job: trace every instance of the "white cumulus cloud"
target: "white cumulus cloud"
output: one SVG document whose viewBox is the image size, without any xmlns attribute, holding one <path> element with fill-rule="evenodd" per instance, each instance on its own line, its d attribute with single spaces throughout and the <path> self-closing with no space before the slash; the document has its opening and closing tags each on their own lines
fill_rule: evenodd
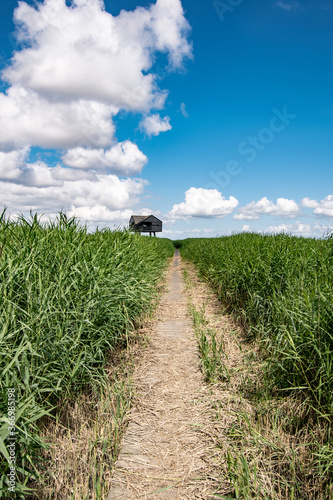
<svg viewBox="0 0 333 500">
<path fill-rule="evenodd" d="M 54 213 L 62 209 L 66 211 L 90 207 L 103 206 L 107 212 L 114 211 L 118 214 L 124 210 L 134 208 L 138 203 L 148 181 L 142 179 L 130 178 L 121 179 L 115 175 L 95 172 L 91 170 L 68 168 L 59 165 L 51 167 L 41 161 L 28 163 L 27 158 L 30 152 L 26 149 L 19 151 L 4 153 L 0 153 L 0 198 L 3 204 L 18 212 L 26 212 L 31 209 L 41 211 L 46 214 Z"/>
<path fill-rule="evenodd" d="M 148 159 L 131 140 L 117 142 L 114 118 L 122 110 L 139 113 L 145 117 L 164 107 L 168 91 L 158 86 L 159 77 L 153 70 L 157 52 L 164 52 L 168 59 L 168 72 L 182 67 L 184 59 L 192 57 L 192 47 L 188 40 L 190 28 L 185 16 L 180 0 L 157 0 L 146 8 L 138 7 L 131 11 L 122 10 L 116 17 L 106 11 L 103 0 L 46 0 L 29 4 L 21 0 L 13 13 L 19 47 L 1 74 L 1 78 L 6 84 L 6 90 L 0 93 L 0 199 L 13 210 L 25 212 L 31 209 L 50 214 L 61 209 L 75 211 L 94 220 L 99 217 L 104 221 L 122 220 L 140 201 L 146 181 L 141 179 L 119 178 L 139 175 Z M 41 153 L 42 161 L 29 161 L 29 151 L 33 157 L 34 147 L 53 150 L 62 156 L 63 165 L 49 165 Z M 168 117 L 162 119 L 156 114 L 150 125 L 150 135 L 157 135 L 160 131 L 171 129 Z"/>
<path fill-rule="evenodd" d="M 333 229 L 326 225 L 315 224 L 313 225 L 303 223 L 298 221 L 293 224 L 287 224 L 273 225 L 266 228 L 265 232 L 272 233 L 284 233 L 302 237 L 322 237 L 326 235 L 328 231 Z"/>
<path fill-rule="evenodd" d="M 15 184 L 15 188 L 8 190 L 8 182 L 0 181 L 0 198 L 5 205 L 11 207 L 17 212 L 25 212 L 31 210 L 41 210 L 47 214 L 62 209 L 66 212 L 73 208 L 103 206 L 110 210 L 124 210 L 136 206 L 147 182 L 140 179 L 121 179 L 113 175 L 98 175 L 93 178 L 86 178 L 83 174 L 79 179 L 71 180 L 64 178 L 57 171 L 58 179 L 53 176 L 53 170 L 42 165 L 37 166 L 42 171 L 44 166 L 44 172 L 38 172 L 39 178 L 32 183 L 30 179 L 36 172 L 36 165 L 32 165 L 27 173 L 26 183 Z"/>
<path fill-rule="evenodd" d="M 0 149 L 17 148 L 27 145 L 48 148 L 70 148 L 81 146 L 105 147 L 111 145 L 115 131 L 112 119 L 122 108 L 133 111 L 149 112 L 153 108 L 163 108 L 167 92 L 158 88 L 156 81 L 156 75 L 149 73 L 156 51 L 168 52 L 172 66 L 180 66 L 183 58 L 191 56 L 191 47 L 187 40 L 189 26 L 179 0 L 160 0 L 146 9 L 138 8 L 130 12 L 122 10 L 119 16 L 113 16 L 105 11 L 103 2 L 98 0 L 77 0 L 69 7 L 64 0 L 46 0 L 33 6 L 21 1 L 14 15 L 19 41 L 23 42 L 23 48 L 14 53 L 11 63 L 2 73 L 2 77 L 9 85 L 7 92 L 0 93 Z"/>
<path fill-rule="evenodd" d="M 328 195 L 328 196 L 318 202 L 317 200 L 313 200 L 307 197 L 302 200 L 302 205 L 305 207 L 310 208 L 314 208 L 314 209 L 313 213 L 319 217 L 333 217 L 333 195 Z"/>
<path fill-rule="evenodd" d="M 92 149 L 78 148 L 70 149 L 62 158 L 63 162 L 70 167 L 83 169 L 106 170 L 117 175 L 128 176 L 134 175 L 141 172 L 148 159 L 139 149 L 136 145 L 130 141 L 125 141 L 117 144 L 108 150 L 98 149 Z"/>
<path fill-rule="evenodd" d="M 262 230 L 256 230 L 245 224 L 242 229 L 243 232 L 256 232 L 260 234 L 265 233 L 275 234 L 282 233 L 290 234 L 296 236 L 302 237 L 306 237 L 319 238 L 324 237 L 332 231 L 332 227 L 316 223 L 312 225 L 307 223 L 308 224 L 298 221 L 294 222 L 296 223 L 290 224 L 283 223 L 276 225 L 269 225 L 266 229 Z"/>
<path fill-rule="evenodd" d="M 85 222 L 99 222 L 121 224 L 127 224 L 130 218 L 133 214 L 133 210 L 129 209 L 121 210 L 110 210 L 107 206 L 103 205 L 97 205 L 93 206 L 84 206 L 76 207 L 72 206 L 68 212 L 69 217 L 75 217 Z M 140 214 L 145 215 L 151 215 L 151 210 L 146 208 L 140 208 Z"/>
<path fill-rule="evenodd" d="M 301 203 L 303 207 L 310 208 L 314 208 L 318 207 L 319 204 L 318 201 L 310 199 L 311 198 L 307 197 L 303 199 Z"/>
<path fill-rule="evenodd" d="M 255 220 L 260 218 L 260 216 L 265 215 L 284 217 L 290 218 L 291 217 L 295 217 L 300 214 L 300 209 L 297 203 L 293 200 L 282 198 L 278 198 L 275 204 L 266 197 L 264 197 L 257 202 L 253 201 L 248 204 L 244 207 L 238 209 L 239 214 L 235 214 L 233 218 L 236 220 Z"/>
<path fill-rule="evenodd" d="M 115 130 L 111 117 L 116 114 L 117 109 L 109 105 L 94 101 L 75 100 L 71 101 L 51 101 L 39 95 L 35 92 L 20 86 L 15 86 L 8 89 L 6 94 L 0 92 L 0 150 L 19 149 L 25 146 L 38 146 L 44 148 L 68 148 L 78 146 L 88 146 L 92 144 L 96 147 L 107 146 L 111 144 Z"/>
<path fill-rule="evenodd" d="M 192 57 L 192 49 L 186 38 L 190 28 L 184 14 L 180 0 L 157 0 L 156 4 L 151 7 L 151 11 L 153 19 L 152 27 L 156 40 L 156 45 L 157 49 L 168 53 L 171 66 L 175 68 L 179 67 L 182 63 L 183 57 Z"/>
<path fill-rule="evenodd" d="M 172 218 L 181 219 L 194 217 L 205 218 L 222 218 L 230 214 L 238 204 L 238 200 L 231 195 L 227 200 L 217 189 L 208 189 L 191 187 L 185 194 L 185 201 L 179 204 L 175 204 L 172 209 L 167 215 Z"/>
<path fill-rule="evenodd" d="M 189 25 L 184 15 L 180 0 L 158 0 L 147 9 L 141 7 L 129 12 L 122 10 L 119 16 L 113 16 L 105 10 L 103 2 L 99 0 L 75 0 L 72 6 L 67 6 L 65 0 L 46 0 L 34 7 L 20 1 L 14 18 L 19 30 L 19 37 L 28 47 L 16 52 L 13 57 L 12 64 L 3 73 L 3 78 L 12 85 L 19 85 L 51 98 L 93 100 L 132 110 L 146 111 L 153 107 L 162 107 L 165 101 L 166 93 L 158 89 L 154 75 L 147 73 L 154 61 L 154 52 L 161 51 L 168 53 L 172 66 L 180 66 L 184 57 L 191 57 L 191 47 L 187 40 Z"/>
<path fill-rule="evenodd" d="M 22 172 L 20 166 L 21 168 L 24 164 L 27 156 L 29 155 L 30 149 L 26 147 L 20 150 L 8 152 L 0 152 L 0 179 L 15 180 L 19 178 Z"/>
<path fill-rule="evenodd" d="M 145 131 L 148 136 L 155 136 L 159 135 L 159 133 L 167 131 L 172 129 L 170 123 L 170 119 L 168 116 L 162 119 L 159 114 L 154 114 L 141 119 L 140 126 L 141 130 Z"/>
<path fill-rule="evenodd" d="M 99 222 L 122 222 L 124 223 L 128 221 L 132 214 L 132 212 L 130 209 L 122 210 L 112 210 L 108 209 L 105 205 L 96 205 L 94 206 L 88 206 L 76 207 L 72 206 L 68 212 L 68 217 L 76 217 L 82 221 Z"/>
<path fill-rule="evenodd" d="M 288 224 L 273 225 L 267 227 L 265 231 L 265 232 L 272 233 L 284 233 L 297 235 L 302 236 L 310 236 L 311 234 L 311 225 L 298 222 L 292 225 Z"/>
</svg>

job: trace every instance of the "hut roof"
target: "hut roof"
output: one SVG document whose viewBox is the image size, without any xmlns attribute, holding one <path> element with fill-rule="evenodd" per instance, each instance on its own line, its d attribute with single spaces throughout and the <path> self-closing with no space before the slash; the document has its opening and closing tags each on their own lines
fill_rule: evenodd
<svg viewBox="0 0 333 500">
<path fill-rule="evenodd" d="M 159 219 L 153 215 L 147 215 L 149 216 L 143 215 L 132 215 L 131 218 L 134 222 L 134 224 L 138 224 L 151 217 L 152 217 L 161 222 L 163 222 Z"/>
</svg>

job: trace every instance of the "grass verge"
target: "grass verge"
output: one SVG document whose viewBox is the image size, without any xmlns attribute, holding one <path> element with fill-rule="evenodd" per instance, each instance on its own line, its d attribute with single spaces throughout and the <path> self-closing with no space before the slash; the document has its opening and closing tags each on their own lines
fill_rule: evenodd
<svg viewBox="0 0 333 500">
<path fill-rule="evenodd" d="M 110 392 L 104 369 L 111 354 L 127 348 L 130 336 L 143 314 L 147 314 L 158 294 L 158 285 L 174 249 L 170 240 L 144 237 L 124 231 L 97 230 L 92 235 L 74 219 L 69 219 L 61 212 L 55 222 L 41 223 L 36 213 L 29 220 L 22 217 L 15 221 L 7 220 L 4 211 L 0 218 L 0 350 L 0 415 L 0 498 L 15 492 L 16 496 L 23 498 L 30 494 L 32 480 L 36 484 L 44 480 L 41 472 L 45 466 L 45 456 L 50 445 L 42 438 L 40 424 L 51 419 L 66 427 L 66 418 L 73 414 L 76 402 L 80 399 L 83 413 L 88 419 L 94 406 L 99 416 L 109 404 L 113 409 L 112 414 L 122 415 L 121 388 L 115 379 Z M 94 426 L 81 424 L 82 432 Z M 98 491 L 100 486 L 93 481 L 90 486 Z M 104 403 L 100 409 L 98 401 L 102 396 Z M 95 441 L 91 441 L 91 449 L 96 450 Z M 117 429 L 109 431 L 116 436 Z"/>
<path fill-rule="evenodd" d="M 80 500 L 84 499 L 99 500 L 107 497 L 109 489 L 113 466 L 118 456 L 120 444 L 127 422 L 127 414 L 132 404 L 133 396 L 132 375 L 135 363 L 147 340 L 141 329 L 136 331 L 129 335 L 126 349 L 121 348 L 115 351 L 111 352 L 105 368 L 105 377 L 103 383 L 69 400 L 59 403 L 56 418 L 45 418 L 39 423 L 40 435 L 44 441 L 50 443 L 50 448 L 43 453 L 43 468 L 39 470 L 40 479 L 30 485 L 35 491 L 31 498 L 60 500 L 64 498 L 72 500 Z"/>
<path fill-rule="evenodd" d="M 190 298 L 189 307 L 197 334 L 199 350 L 204 374 L 210 385 L 211 397 L 211 406 L 216 419 L 216 429 L 213 439 L 217 450 L 213 460 L 220 471 L 217 487 L 209 498 L 233 499 L 286 500 L 326 500 L 333 497 L 333 487 L 329 472 L 330 463 L 328 459 L 327 447 L 330 440 L 330 425 L 326 418 L 320 419 L 312 407 L 311 401 L 304 399 L 302 391 L 283 396 L 278 391 L 274 393 L 266 376 L 265 361 L 262 356 L 260 344 L 249 338 L 244 330 L 239 327 L 218 300 L 216 293 L 199 277 L 191 264 L 187 263 L 185 277 Z M 206 346 L 211 338 L 217 339 L 216 346 L 223 345 L 220 358 L 216 360 L 218 349 L 214 349 L 214 344 L 210 343 L 210 349 L 201 349 L 203 334 L 207 339 L 202 343 Z M 221 378 L 220 372 L 227 375 Z M 215 369 L 210 368 L 213 363 Z"/>
</svg>

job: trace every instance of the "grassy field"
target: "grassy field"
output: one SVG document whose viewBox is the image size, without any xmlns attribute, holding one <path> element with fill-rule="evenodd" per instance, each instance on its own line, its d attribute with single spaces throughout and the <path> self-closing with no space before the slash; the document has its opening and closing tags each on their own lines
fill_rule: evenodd
<svg viewBox="0 0 333 500">
<path fill-rule="evenodd" d="M 28 220 L 23 218 L 11 223 L 3 213 L 0 223 L 0 337 L 1 352 L 0 361 L 1 410 L 2 420 L 0 432 L 1 472 L 0 492 L 7 491 L 6 477 L 8 473 L 9 417 L 8 405 L 12 408 L 12 398 L 8 396 L 15 391 L 16 442 L 16 491 L 24 490 L 29 478 L 38 477 L 40 452 L 45 445 L 39 435 L 38 423 L 47 415 L 57 416 L 59 405 L 85 391 L 94 389 L 98 392 L 105 382 L 104 366 L 111 352 L 127 345 L 128 335 L 141 315 L 147 312 L 157 294 L 157 287 L 169 258 L 173 255 L 174 247 L 170 240 L 145 237 L 125 231 L 98 230 L 91 235 L 74 220 L 61 213 L 55 223 L 41 224 L 36 214 Z"/>
<path fill-rule="evenodd" d="M 170 240 L 145 237 L 125 231 L 98 230 L 91 234 L 74 220 L 60 213 L 55 223 L 42 224 L 36 215 L 11 222 L 2 214 L 0 221 L 0 382 L 1 392 L 0 401 L 2 420 L 0 426 L 0 497 L 6 497 L 7 483 L 11 417 L 15 415 L 16 492 L 29 496 L 26 489 L 42 482 L 46 485 L 37 498 L 104 498 L 103 482 L 110 470 L 110 460 L 116 457 L 120 434 L 119 425 L 130 404 L 131 389 L 113 366 L 119 365 L 126 379 L 132 358 L 122 357 L 142 316 L 150 311 L 158 292 L 158 285 L 175 248 Z M 194 263 L 201 274 L 212 285 L 225 309 L 243 326 L 248 338 L 259 346 L 264 369 L 260 396 L 253 391 L 252 397 L 274 397 L 275 412 L 261 403 L 273 426 L 280 418 L 289 436 L 307 436 L 298 446 L 306 451 L 306 461 L 311 460 L 311 468 L 300 459 L 289 466 L 293 485 L 282 498 L 297 497 L 297 480 L 302 477 L 314 491 L 312 498 L 325 498 L 325 491 L 332 495 L 333 473 L 332 420 L 333 412 L 333 237 L 318 240 L 279 235 L 238 234 L 234 236 L 210 239 L 191 239 L 174 242 L 184 258 Z M 221 347 L 213 330 L 200 326 L 204 319 L 196 313 L 199 347 L 206 379 L 228 382 L 229 376 L 223 364 Z M 239 456 L 230 455 L 230 477 L 237 477 L 238 484 L 235 498 L 257 498 L 251 489 L 251 460 L 244 462 L 241 449 Z M 57 458 L 48 454 L 42 427 L 53 442 L 62 431 L 63 451 L 59 448 Z M 62 488 L 42 473 L 44 467 L 58 477 L 62 453 L 65 458 Z M 303 408 L 285 418 L 283 400 L 288 400 L 289 408 Z M 252 435 L 245 425 L 246 432 L 236 439 L 244 444 Z M 82 456 L 86 457 L 84 468 L 79 462 Z M 64 452 L 75 442 L 70 454 Z"/>
<path fill-rule="evenodd" d="M 264 361 L 264 380 L 258 394 L 258 387 L 252 397 L 275 398 L 275 403 L 292 398 L 302 402 L 302 411 L 299 415 L 289 412 L 288 427 L 291 436 L 300 435 L 307 428 L 308 442 L 303 445 L 308 451 L 306 460 L 312 461 L 312 466 L 303 463 L 304 471 L 309 469 L 308 478 L 314 483 L 322 482 L 322 487 L 333 494 L 333 456 L 332 433 L 333 397 L 333 236 L 319 240 L 280 235 L 238 234 L 230 237 L 193 239 L 174 242 L 180 249 L 182 257 L 194 263 L 200 273 L 214 288 L 226 312 L 231 314 L 244 328 L 248 338 L 259 346 L 261 356 Z"/>
</svg>

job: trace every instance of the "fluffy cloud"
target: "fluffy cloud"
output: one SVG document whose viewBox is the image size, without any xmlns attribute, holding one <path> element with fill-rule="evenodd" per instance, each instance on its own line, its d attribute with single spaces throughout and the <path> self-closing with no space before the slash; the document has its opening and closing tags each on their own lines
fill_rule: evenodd
<svg viewBox="0 0 333 500">
<path fill-rule="evenodd" d="M 20 166 L 24 165 L 25 160 L 28 155 L 30 150 L 27 147 L 20 150 L 14 151 L 7 153 L 0 151 L 0 179 L 15 180 L 19 178 L 21 174 Z"/>
<path fill-rule="evenodd" d="M 307 197 L 302 200 L 302 205 L 307 208 L 314 208 L 314 212 L 313 213 L 319 217 L 333 217 L 333 195 L 329 195 L 323 199 L 319 202 L 317 200 L 313 200 Z"/>
<path fill-rule="evenodd" d="M 179 204 L 175 204 L 172 209 L 167 215 L 172 218 L 181 219 L 194 217 L 209 218 L 222 218 L 231 213 L 238 204 L 238 200 L 232 196 L 228 199 L 224 198 L 220 192 L 215 189 L 208 189 L 191 187 L 185 194 L 185 201 Z"/>
<path fill-rule="evenodd" d="M 19 37 L 28 47 L 14 54 L 11 66 L 4 71 L 3 78 L 12 85 L 19 85 L 51 98 L 57 97 L 63 100 L 78 99 L 98 101 L 121 108 L 140 111 L 147 111 L 153 107 L 162 108 L 167 94 L 157 88 L 154 75 L 147 73 L 153 63 L 153 55 L 155 51 L 168 52 L 170 63 L 173 67 L 180 66 L 184 57 L 191 56 L 191 48 L 186 39 L 189 27 L 184 15 L 180 0 L 157 0 L 155 4 L 146 9 L 139 7 L 135 10 L 128 12 L 123 9 L 117 18 L 105 11 L 102 0 L 76 0 L 71 7 L 67 6 L 65 0 L 46 0 L 35 8 L 21 1 L 15 12 L 15 20 L 19 28 Z"/>
<path fill-rule="evenodd" d="M 118 175 L 127 176 L 134 175 L 141 172 L 148 159 L 138 148 L 136 145 L 129 141 L 125 141 L 117 144 L 109 150 L 76 148 L 69 150 L 62 158 L 64 163 L 70 167 L 83 169 L 106 170 Z"/>
<path fill-rule="evenodd" d="M 82 221 L 101 222 L 127 222 L 130 218 L 132 214 L 132 211 L 128 209 L 123 211 L 119 210 L 109 210 L 106 206 L 98 205 L 92 206 L 88 206 L 76 207 L 72 206 L 68 212 L 68 217 L 76 217 Z"/>
<path fill-rule="evenodd" d="M 151 135 L 157 136 L 161 132 L 167 131 L 172 129 L 170 122 L 170 118 L 166 117 L 162 119 L 159 114 L 154 114 L 144 118 L 140 123 L 140 128 L 149 136 L 153 136 Z"/>
<path fill-rule="evenodd" d="M 310 208 L 316 208 L 318 206 L 318 202 L 315 200 L 313 200 L 308 197 L 307 197 L 303 199 L 301 203 L 303 207 Z"/>
<path fill-rule="evenodd" d="M 61 179 L 62 170 L 57 172 L 58 180 L 53 175 L 53 169 L 37 164 L 38 176 L 34 179 L 33 184 L 29 181 L 36 172 L 36 165 L 32 165 L 26 179 L 26 183 L 15 184 L 9 191 L 7 182 L 0 181 L 0 196 L 3 203 L 19 212 L 25 212 L 31 210 L 40 210 L 40 206 L 45 214 L 62 209 L 66 211 L 77 209 L 81 207 L 94 207 L 100 205 L 111 211 L 127 209 L 136 205 L 147 181 L 139 179 L 126 179 L 122 180 L 113 175 L 97 175 L 94 179 L 81 177 L 75 180 Z"/>
<path fill-rule="evenodd" d="M 46 0 L 33 7 L 21 1 L 15 12 L 14 19 L 17 25 L 17 37 L 23 44 L 22 50 L 15 52 L 10 65 L 2 72 L 2 78 L 10 85 L 6 93 L 0 93 L 0 148 L 4 150 L 19 148 L 26 145 L 48 148 L 72 148 L 80 146 L 106 147 L 111 145 L 115 131 L 112 119 L 121 109 L 143 112 L 162 108 L 168 93 L 158 88 L 155 75 L 148 73 L 154 61 L 154 53 L 159 50 L 168 54 L 171 67 L 179 67 L 185 57 L 191 57 L 191 47 L 186 39 L 190 27 L 184 16 L 180 0 L 158 0 L 147 9 L 140 7 L 131 12 L 123 11 L 116 17 L 105 11 L 102 0 L 75 0 L 70 8 L 64 0 Z M 168 119 L 160 120 L 160 131 L 169 130 Z M 155 134 L 157 123 L 151 133 Z"/>
<path fill-rule="evenodd" d="M 77 217 L 82 221 L 99 222 L 103 222 L 108 223 L 112 222 L 116 224 L 127 224 L 133 212 L 131 209 L 119 210 L 112 210 L 108 209 L 105 205 L 96 205 L 92 207 L 90 206 L 86 206 L 76 207 L 72 206 L 68 212 L 69 217 Z M 140 208 L 140 214 L 145 215 L 151 215 L 151 210 L 146 208 Z"/>
<path fill-rule="evenodd" d="M 283 233 L 294 234 L 302 236 L 310 236 L 311 232 L 311 225 L 298 222 L 296 224 L 292 225 L 283 224 L 277 225 L 273 225 L 266 228 L 265 232 L 272 233 Z"/>
<path fill-rule="evenodd" d="M 298 221 L 292 224 L 288 224 L 282 223 L 278 225 L 273 225 L 269 226 L 264 230 L 259 230 L 253 229 L 248 225 L 243 225 L 242 230 L 244 232 L 253 232 L 261 234 L 264 233 L 268 233 L 272 234 L 283 233 L 289 234 L 301 237 L 313 237 L 320 238 L 325 236 L 333 230 L 328 225 L 314 224 L 306 224 Z"/>
<path fill-rule="evenodd" d="M 261 215 L 267 215 L 283 217 L 288 217 L 288 218 L 297 216 L 300 212 L 300 208 L 295 201 L 283 198 L 278 198 L 276 204 L 271 201 L 266 198 L 268 197 L 264 197 L 257 202 L 253 201 L 244 207 L 239 208 L 238 212 L 233 218 L 237 220 L 254 220 L 259 219 Z"/>
<path fill-rule="evenodd" d="M 80 100 L 67 102 L 57 101 L 50 101 L 32 91 L 18 85 L 9 89 L 6 94 L 0 93 L 0 149 L 18 149 L 27 145 L 32 146 L 39 146 L 43 148 L 66 148 L 93 144 L 97 147 L 110 145 L 115 131 L 112 121 L 112 117 L 118 110 L 114 107 L 97 102 Z"/>
<path fill-rule="evenodd" d="M 15 182 L 15 185 L 20 184 L 27 186 L 33 186 L 37 187 L 48 186 L 61 185 L 62 181 L 75 181 L 81 179 L 85 179 L 96 180 L 97 178 L 94 172 L 76 172 L 71 169 L 64 168 L 59 165 L 56 167 L 50 167 L 45 163 L 40 161 L 33 163 L 28 163 L 27 160 L 30 151 L 29 148 L 22 148 L 24 149 L 5 153 L 0 151 L 0 180 L 7 181 L 7 188 L 11 187 L 10 181 Z"/>
<path fill-rule="evenodd" d="M 168 52 L 170 65 L 174 68 L 179 67 L 182 63 L 183 57 L 192 57 L 192 50 L 186 39 L 186 35 L 189 31 L 190 27 L 184 15 L 180 0 L 157 0 L 156 4 L 151 7 L 152 19 L 152 29 L 156 39 L 156 46 L 159 51 Z"/>
<path fill-rule="evenodd" d="M 62 209 L 66 211 L 85 208 L 103 206 L 107 212 L 116 211 L 118 216 L 121 211 L 129 209 L 137 204 L 147 182 L 141 179 L 121 179 L 115 175 L 107 174 L 98 174 L 90 170 L 67 168 L 61 166 L 51 167 L 40 161 L 32 163 L 26 163 L 29 152 L 26 148 L 17 152 L 0 153 L 0 198 L 4 204 L 15 209 L 15 211 L 22 212 L 33 210 L 42 210 L 45 214 L 53 213 Z M 111 216 L 110 220 L 115 220 Z"/>
<path fill-rule="evenodd" d="M 270 233 L 285 233 L 303 237 L 321 237 L 325 236 L 330 229 L 329 226 L 317 224 L 315 224 L 312 226 L 309 224 L 305 224 L 298 221 L 294 224 L 290 225 L 285 224 L 281 224 L 276 226 L 270 226 L 264 231 Z"/>
<path fill-rule="evenodd" d="M 45 0 L 32 5 L 20 1 L 13 17 L 17 27 L 16 33 L 21 49 L 16 51 L 1 76 L 7 85 L 7 90 L 0 93 L 0 193 L 3 203 L 18 211 L 37 210 L 50 214 L 62 209 L 96 220 L 99 216 L 104 221 L 122 220 L 137 203 L 147 182 L 139 179 L 119 179 L 119 176 L 132 176 L 140 173 L 148 158 L 130 141 L 116 143 L 114 117 L 122 110 L 141 113 L 147 116 L 154 110 L 163 109 L 168 92 L 159 88 L 157 75 L 151 73 L 157 51 L 165 53 L 169 62 L 168 71 L 180 68 L 185 57 L 191 57 L 192 50 L 187 38 L 190 29 L 179 0 L 158 0 L 147 8 L 139 7 L 129 12 L 122 10 L 118 16 L 113 16 L 106 11 L 102 0 L 72 0 L 71 6 L 67 0 Z M 32 147 L 61 150 L 64 164 L 52 167 L 41 161 L 29 163 L 29 152 Z M 151 135 L 171 128 L 168 117 L 151 123 Z"/>
</svg>

